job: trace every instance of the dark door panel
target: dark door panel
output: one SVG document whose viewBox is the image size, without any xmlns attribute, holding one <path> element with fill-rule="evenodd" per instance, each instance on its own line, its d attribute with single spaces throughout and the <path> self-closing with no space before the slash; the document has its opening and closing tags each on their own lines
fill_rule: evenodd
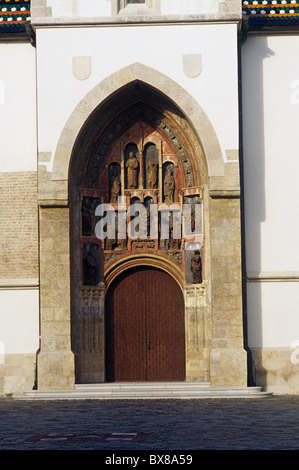
<svg viewBox="0 0 299 470">
<path fill-rule="evenodd" d="M 177 283 L 169 274 L 154 268 L 142 268 L 127 271 L 113 283 L 107 294 L 106 303 L 106 368 L 108 381 L 169 381 L 185 379 L 185 343 L 184 320 L 184 305 L 182 293 Z"/>
</svg>

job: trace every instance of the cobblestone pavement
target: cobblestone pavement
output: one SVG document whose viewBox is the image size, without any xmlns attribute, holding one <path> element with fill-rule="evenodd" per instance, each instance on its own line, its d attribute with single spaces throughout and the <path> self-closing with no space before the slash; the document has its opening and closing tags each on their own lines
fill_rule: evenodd
<svg viewBox="0 0 299 470">
<path fill-rule="evenodd" d="M 170 400 L 103 401 L 99 400 L 73 401 L 14 401 L 10 399 L 0 399 L 0 450 L 95 450 L 116 451 L 202 450 L 299 450 L 299 397 L 271 397 L 255 399 Z"/>
</svg>

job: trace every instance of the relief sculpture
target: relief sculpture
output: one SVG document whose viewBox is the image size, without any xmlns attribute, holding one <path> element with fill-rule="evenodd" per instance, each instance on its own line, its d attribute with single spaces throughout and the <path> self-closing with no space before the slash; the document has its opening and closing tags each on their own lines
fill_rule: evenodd
<svg viewBox="0 0 299 470">
<path fill-rule="evenodd" d="M 82 235 L 85 236 L 93 236 L 94 234 L 95 227 L 96 223 L 96 218 L 95 213 L 96 207 L 98 204 L 98 199 L 93 197 L 84 197 L 82 203 Z"/>
<path fill-rule="evenodd" d="M 99 246 L 95 244 L 91 243 L 85 243 L 83 250 L 83 258 L 84 276 L 84 280 L 83 284 L 87 286 L 96 286 L 100 281 L 100 253 Z"/>
<path fill-rule="evenodd" d="M 151 161 L 150 160 L 147 164 L 147 174 L 148 188 L 151 189 L 156 189 L 157 187 L 157 173 L 158 165 L 155 163 Z"/>
<path fill-rule="evenodd" d="M 92 228 L 90 212 L 88 205 L 87 206 L 86 202 L 85 200 L 82 204 L 82 235 L 85 236 L 90 236 L 91 234 Z"/>
<path fill-rule="evenodd" d="M 174 196 L 175 182 L 171 166 L 168 166 L 166 170 L 163 187 L 164 189 L 164 202 L 169 205 L 173 203 L 174 201 Z"/>
<path fill-rule="evenodd" d="M 170 215 L 169 226 L 169 249 L 177 250 L 180 249 L 181 244 L 181 240 L 178 237 L 176 224 L 177 224 L 177 220 L 175 220 L 175 217 L 173 213 L 171 211 Z"/>
<path fill-rule="evenodd" d="M 129 153 L 129 157 L 126 163 L 127 170 L 128 188 L 131 189 L 136 189 L 138 186 L 138 168 L 139 164 L 137 159 L 132 151 Z"/>
<path fill-rule="evenodd" d="M 110 198 L 110 202 L 112 203 L 116 203 L 121 192 L 121 183 L 120 178 L 116 171 L 115 171 L 111 179 Z"/>
<path fill-rule="evenodd" d="M 193 277 L 193 283 L 195 284 L 202 283 L 202 265 L 200 252 L 199 250 L 195 250 L 191 258 L 191 270 Z"/>
<path fill-rule="evenodd" d="M 89 285 L 94 286 L 96 282 L 97 265 L 94 256 L 90 253 L 89 253 L 86 260 L 86 285 Z"/>
</svg>

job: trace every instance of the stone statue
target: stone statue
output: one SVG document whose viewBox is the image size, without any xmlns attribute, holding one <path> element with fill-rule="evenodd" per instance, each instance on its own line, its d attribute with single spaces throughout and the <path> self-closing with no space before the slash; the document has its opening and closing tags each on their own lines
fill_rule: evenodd
<svg viewBox="0 0 299 470">
<path fill-rule="evenodd" d="M 137 172 L 139 163 L 133 152 L 129 152 L 129 157 L 126 163 L 127 170 L 128 186 L 129 189 L 136 189 L 138 186 L 138 176 Z"/>
<path fill-rule="evenodd" d="M 170 213 L 169 228 L 169 249 L 179 249 L 181 244 L 181 243 L 180 239 L 176 238 L 174 238 L 174 223 L 178 223 L 176 222 L 174 222 L 174 217 L 173 213 Z"/>
<path fill-rule="evenodd" d="M 174 194 L 175 182 L 171 167 L 169 166 L 168 165 L 166 172 L 164 180 L 164 202 L 167 204 L 172 204 L 174 201 Z"/>
<path fill-rule="evenodd" d="M 82 205 L 82 235 L 85 236 L 90 236 L 92 232 L 92 223 L 89 205 L 89 201 L 88 199 L 84 199 Z"/>
<path fill-rule="evenodd" d="M 147 164 L 147 180 L 148 184 L 147 185 L 149 189 L 156 189 L 157 187 L 157 171 L 158 165 L 155 163 L 151 161 L 150 160 Z"/>
<path fill-rule="evenodd" d="M 113 203 L 117 202 L 117 200 L 120 194 L 121 186 L 120 178 L 117 173 L 115 170 L 111 179 L 111 189 L 110 202 Z"/>
<path fill-rule="evenodd" d="M 195 250 L 194 253 L 191 258 L 191 269 L 193 276 L 193 283 L 199 284 L 197 283 L 202 283 L 202 264 L 201 260 L 200 251 L 199 250 Z"/>
<path fill-rule="evenodd" d="M 86 261 L 86 284 L 89 285 L 95 285 L 96 281 L 97 265 L 96 261 L 92 254 L 90 252 L 87 256 Z"/>
<path fill-rule="evenodd" d="M 96 214 L 95 216 L 96 207 L 98 204 L 98 200 L 95 198 L 91 198 L 90 206 L 89 211 L 90 215 L 91 233 L 90 235 L 93 236 L 95 232 L 96 220 Z"/>
</svg>

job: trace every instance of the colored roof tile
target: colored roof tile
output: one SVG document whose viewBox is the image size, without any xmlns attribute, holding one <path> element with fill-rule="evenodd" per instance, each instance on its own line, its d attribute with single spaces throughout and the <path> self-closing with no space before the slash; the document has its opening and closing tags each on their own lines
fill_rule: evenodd
<svg viewBox="0 0 299 470">
<path fill-rule="evenodd" d="M 21 33 L 25 32 L 25 23 L 30 20 L 30 0 L 0 0 L 0 36 L 3 34 L 17 33 Z"/>
<path fill-rule="evenodd" d="M 258 26 L 272 26 L 286 25 L 288 26 L 299 25 L 299 0 L 242 0 L 242 13 L 248 17 L 251 27 Z"/>
</svg>

